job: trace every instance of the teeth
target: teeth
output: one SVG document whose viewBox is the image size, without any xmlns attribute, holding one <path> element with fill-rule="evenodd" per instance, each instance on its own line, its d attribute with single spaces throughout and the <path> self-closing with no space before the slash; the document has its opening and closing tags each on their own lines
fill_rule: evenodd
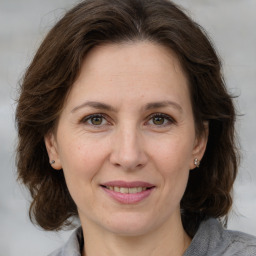
<svg viewBox="0 0 256 256">
<path fill-rule="evenodd" d="M 123 193 L 127 193 L 125 194 L 129 193 L 129 188 L 126 188 L 120 187 L 120 191 L 118 192 Z"/>
<path fill-rule="evenodd" d="M 129 188 L 129 194 L 136 193 L 137 193 L 137 188 Z"/>
<path fill-rule="evenodd" d="M 128 194 L 128 193 L 131 194 L 138 193 L 146 190 L 148 188 L 144 187 L 139 187 L 127 188 L 125 187 L 107 186 L 108 189 L 116 192 Z"/>
</svg>

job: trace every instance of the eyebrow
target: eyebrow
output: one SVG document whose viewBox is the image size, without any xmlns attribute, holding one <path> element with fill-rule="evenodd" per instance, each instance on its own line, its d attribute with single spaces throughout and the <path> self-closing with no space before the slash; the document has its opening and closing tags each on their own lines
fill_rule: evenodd
<svg viewBox="0 0 256 256">
<path fill-rule="evenodd" d="M 90 107 L 101 110 L 105 110 L 115 112 L 117 112 L 113 107 L 107 104 L 99 102 L 93 101 L 88 101 L 72 109 L 71 113 L 73 113 L 78 110 L 85 107 Z"/>
<path fill-rule="evenodd" d="M 100 110 L 105 110 L 115 112 L 117 112 L 117 110 L 110 105 L 101 102 L 91 101 L 87 101 L 82 104 L 72 109 L 71 113 L 73 113 L 78 110 L 85 107 L 91 107 Z M 181 106 L 177 103 L 172 101 L 161 101 L 159 102 L 154 102 L 146 104 L 143 108 L 145 111 L 153 109 L 161 108 L 170 106 L 176 109 L 180 112 L 183 112 L 183 110 Z"/>
<path fill-rule="evenodd" d="M 146 104 L 145 108 L 143 109 L 147 110 L 161 108 L 170 106 L 176 109 L 180 112 L 183 112 L 183 110 L 181 106 L 177 103 L 172 101 L 162 101 L 160 102 L 155 102 Z"/>
</svg>

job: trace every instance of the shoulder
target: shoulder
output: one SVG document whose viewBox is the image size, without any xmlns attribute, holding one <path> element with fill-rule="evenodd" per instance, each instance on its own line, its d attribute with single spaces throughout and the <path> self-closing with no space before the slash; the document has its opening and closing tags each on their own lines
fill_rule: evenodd
<svg viewBox="0 0 256 256">
<path fill-rule="evenodd" d="M 227 248 L 227 252 L 234 253 L 229 255 L 239 255 L 250 256 L 254 255 L 256 256 L 256 237 L 253 236 L 242 232 L 228 230 L 224 230 L 223 233 L 223 238 L 226 238 L 226 245 L 230 247 Z"/>
<path fill-rule="evenodd" d="M 221 255 L 226 256 L 234 256 L 238 255 L 249 256 L 256 256 L 256 237 L 251 235 L 236 231 L 226 230 L 222 227 L 221 223 L 215 219 L 209 219 L 209 220 L 202 222 L 195 236 L 192 241 L 190 246 L 186 252 L 185 252 L 184 256 L 217 256 Z"/>
<path fill-rule="evenodd" d="M 80 227 L 81 228 L 77 228 L 72 234 L 66 243 L 60 248 L 56 250 L 47 256 L 81 256 L 81 252 L 83 245 L 83 237 L 82 228 Z"/>
</svg>

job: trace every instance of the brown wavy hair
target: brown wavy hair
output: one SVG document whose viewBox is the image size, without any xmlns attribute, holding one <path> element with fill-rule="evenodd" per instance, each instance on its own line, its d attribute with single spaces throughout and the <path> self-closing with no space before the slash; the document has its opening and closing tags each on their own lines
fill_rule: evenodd
<svg viewBox="0 0 256 256">
<path fill-rule="evenodd" d="M 72 224 L 72 218 L 78 215 L 77 208 L 68 191 L 62 171 L 54 171 L 50 165 L 44 141 L 44 136 L 55 127 L 63 107 L 66 98 L 80 70 L 81 64 L 89 50 L 99 44 L 144 41 L 153 42 L 167 47 L 175 52 L 188 78 L 193 111 L 197 133 L 201 135 L 204 131 L 204 122 L 209 121 L 209 135 L 207 147 L 199 169 L 190 172 L 188 184 L 184 195 L 181 201 L 181 212 L 184 229 L 190 236 L 194 235 L 201 221 L 211 217 L 225 219 L 232 205 L 231 191 L 237 173 L 238 155 L 236 148 L 234 132 L 235 112 L 232 98 L 227 91 L 221 71 L 221 64 L 212 44 L 204 31 L 199 25 L 186 15 L 182 9 L 170 1 L 164 0 L 87 0 L 80 3 L 68 12 L 64 16 L 50 31 L 42 43 L 26 72 L 20 86 L 20 93 L 16 113 L 16 121 L 18 133 L 17 162 L 18 180 L 29 188 L 32 198 L 30 209 L 30 217 L 33 222 L 38 224 L 46 230 L 58 230 Z"/>
</svg>

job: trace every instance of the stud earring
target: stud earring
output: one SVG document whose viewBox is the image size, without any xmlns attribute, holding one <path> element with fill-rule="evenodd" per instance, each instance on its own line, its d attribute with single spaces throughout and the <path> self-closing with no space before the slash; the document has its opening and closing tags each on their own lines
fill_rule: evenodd
<svg viewBox="0 0 256 256">
<path fill-rule="evenodd" d="M 55 160 L 53 160 L 49 162 L 51 163 L 49 164 L 53 165 L 55 162 Z"/>
<path fill-rule="evenodd" d="M 195 158 L 194 160 L 194 164 L 198 169 L 200 165 L 200 163 L 199 159 Z"/>
</svg>

